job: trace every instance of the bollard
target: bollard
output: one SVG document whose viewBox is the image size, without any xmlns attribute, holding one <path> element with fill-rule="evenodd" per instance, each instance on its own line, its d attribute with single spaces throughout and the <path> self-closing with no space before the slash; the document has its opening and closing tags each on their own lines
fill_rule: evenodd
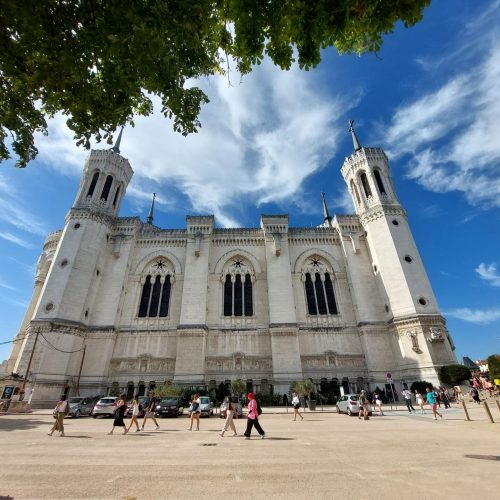
<svg viewBox="0 0 500 500">
<path fill-rule="evenodd" d="M 461 402 L 466 416 L 466 420 L 468 421 L 472 421 L 471 420 L 468 413 L 465 402 L 463 399 Z"/>
<path fill-rule="evenodd" d="M 500 403 L 498 399 L 495 399 L 496 404 L 500 412 Z"/>
<path fill-rule="evenodd" d="M 485 400 L 483 403 L 485 411 L 491 423 L 494 423 L 494 421 L 487 403 Z"/>
</svg>

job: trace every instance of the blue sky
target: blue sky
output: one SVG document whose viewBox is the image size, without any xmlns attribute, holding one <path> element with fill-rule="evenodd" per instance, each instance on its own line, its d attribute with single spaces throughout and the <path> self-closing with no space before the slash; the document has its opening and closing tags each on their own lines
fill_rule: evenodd
<svg viewBox="0 0 500 500">
<path fill-rule="evenodd" d="M 154 224 L 166 228 L 184 227 L 185 215 L 213 213 L 219 226 L 258 227 L 261 213 L 289 213 L 291 226 L 312 226 L 322 222 L 320 191 L 325 191 L 331 213 L 353 213 L 353 208 L 339 170 L 345 157 L 353 150 L 346 123 L 352 118 L 362 145 L 383 147 L 388 154 L 397 192 L 409 215 L 410 224 L 439 303 L 457 347 L 457 356 L 478 359 L 500 351 L 500 1 L 435 0 L 424 13 L 424 20 L 409 30 L 400 26 L 387 38 L 379 55 L 339 56 L 332 50 L 323 51 L 324 60 L 316 70 L 304 72 L 295 67 L 285 74 L 267 61 L 240 82 L 239 74 L 215 78 L 199 82 L 212 100 L 201 112 L 202 131 L 187 138 L 173 133 L 170 123 L 159 115 L 136 119 L 136 127 L 125 129 L 121 150 L 136 172 L 122 207 L 121 215 L 140 215 L 145 221 L 152 191 L 158 194 Z M 36 137 L 40 156 L 24 170 L 14 169 L 12 161 L 0 165 L 0 342 L 11 340 L 19 328 L 33 289 L 34 271 L 46 234 L 63 226 L 65 214 L 74 201 L 86 152 L 76 147 L 61 115 L 50 122 L 49 137 Z M 11 345 L 0 345 L 0 360 L 9 356 Z"/>
</svg>

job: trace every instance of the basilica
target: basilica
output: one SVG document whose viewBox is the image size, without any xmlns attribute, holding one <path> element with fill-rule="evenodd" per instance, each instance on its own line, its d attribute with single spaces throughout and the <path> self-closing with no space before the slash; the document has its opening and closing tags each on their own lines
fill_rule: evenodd
<svg viewBox="0 0 500 500">
<path fill-rule="evenodd" d="M 55 400 L 61 393 L 86 395 L 127 393 L 129 397 L 168 380 L 178 385 L 211 388 L 226 380 L 243 379 L 254 392 L 287 393 L 292 381 L 310 378 L 318 385 L 323 381 L 337 381 L 345 392 L 386 387 L 389 381 L 396 391 L 418 379 L 437 383 L 437 368 L 455 362 L 454 347 L 411 232 L 406 212 L 396 195 L 386 154 L 380 147 L 362 147 L 351 124 L 353 151 L 344 161 L 340 171 L 352 197 L 356 214 L 331 217 L 323 197 L 324 220 L 316 228 L 292 227 L 286 214 L 261 215 L 259 228 L 217 228 L 212 215 L 187 216 L 184 229 L 161 228 L 154 225 L 154 198 L 146 223 L 137 217 L 119 217 L 120 206 L 134 169 L 120 153 L 120 138 L 111 150 L 92 150 L 86 161 L 75 201 L 66 216 L 63 229 L 47 235 L 37 266 L 33 295 L 9 359 L 6 371 L 28 375 L 27 389 L 35 387 L 33 400 Z"/>
</svg>

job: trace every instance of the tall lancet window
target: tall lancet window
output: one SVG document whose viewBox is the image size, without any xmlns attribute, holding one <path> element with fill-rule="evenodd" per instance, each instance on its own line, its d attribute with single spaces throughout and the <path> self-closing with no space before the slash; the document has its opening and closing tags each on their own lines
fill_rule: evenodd
<svg viewBox="0 0 500 500">
<path fill-rule="evenodd" d="M 374 171 L 374 175 L 378 189 L 379 189 L 380 194 L 386 194 L 386 190 L 385 190 L 384 186 L 380 173 L 378 169 L 375 169 Z"/>
<path fill-rule="evenodd" d="M 366 198 L 368 198 L 372 195 L 368 180 L 366 173 L 362 173 L 360 177 L 363 188 Z"/>
<path fill-rule="evenodd" d="M 318 257 L 314 256 L 307 261 L 303 269 L 303 277 L 305 297 L 308 315 L 334 315 L 338 314 L 338 309 L 335 297 L 334 288 L 330 272 L 327 265 Z"/>
<path fill-rule="evenodd" d="M 253 275 L 252 271 L 241 258 L 235 258 L 226 268 L 222 278 L 223 284 L 223 315 L 229 317 L 253 316 L 254 312 L 253 303 Z"/>
<path fill-rule="evenodd" d="M 139 304 L 138 317 L 148 317 L 152 318 L 161 317 L 167 317 L 169 314 L 169 309 L 171 298 L 172 285 L 174 281 L 174 276 L 172 268 L 164 258 L 158 258 L 146 268 L 145 272 L 146 276 L 142 280 L 142 292 Z"/>
<path fill-rule="evenodd" d="M 97 183 L 99 178 L 100 173 L 99 172 L 95 172 L 92 179 L 87 195 L 88 197 L 92 197 Z"/>
<path fill-rule="evenodd" d="M 107 201 L 112 184 L 114 178 L 110 175 L 108 175 L 105 182 L 102 192 L 101 196 L 101 200 Z"/>
</svg>

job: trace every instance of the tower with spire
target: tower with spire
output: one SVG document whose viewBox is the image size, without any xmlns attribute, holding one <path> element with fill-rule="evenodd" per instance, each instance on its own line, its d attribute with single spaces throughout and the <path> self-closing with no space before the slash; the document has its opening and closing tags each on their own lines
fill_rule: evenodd
<svg viewBox="0 0 500 500">
<path fill-rule="evenodd" d="M 373 273 L 377 281 L 381 297 L 387 297 L 385 308 L 390 317 L 390 325 L 396 340 L 394 351 L 400 354 L 397 367 L 387 367 L 388 371 L 398 370 L 397 375 L 403 379 L 414 380 L 419 376 L 437 381 L 436 368 L 454 361 L 453 345 L 447 331 L 444 318 L 441 314 L 423 263 L 411 232 L 406 211 L 400 203 L 395 191 L 387 157 L 383 149 L 378 147 L 363 147 L 356 135 L 352 119 L 349 124 L 354 150 L 344 161 L 341 171 L 350 192 L 357 215 L 363 228 L 369 251 Z M 365 335 L 366 350 L 370 350 L 370 337 Z"/>
</svg>

